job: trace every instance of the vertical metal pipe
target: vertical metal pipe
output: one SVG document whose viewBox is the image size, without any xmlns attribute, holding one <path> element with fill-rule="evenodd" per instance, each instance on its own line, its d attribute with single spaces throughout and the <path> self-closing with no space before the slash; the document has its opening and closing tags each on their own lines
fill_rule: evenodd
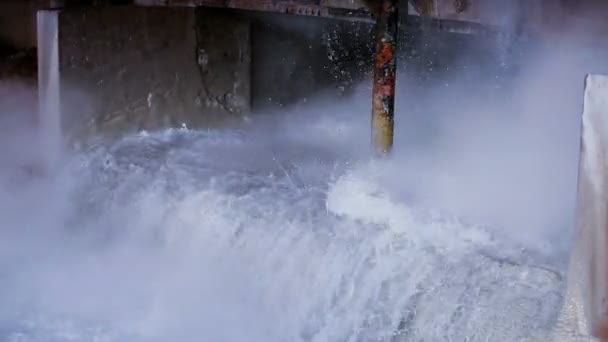
<svg viewBox="0 0 608 342">
<path fill-rule="evenodd" d="M 377 35 L 376 55 L 374 68 L 373 93 L 372 122 L 372 141 L 374 145 L 374 149 L 381 155 L 386 155 L 392 150 L 393 142 L 394 118 L 395 79 L 396 71 L 396 49 L 398 34 L 398 14 L 399 0 L 379 0 L 381 3 L 377 17 L 376 25 Z"/>
</svg>

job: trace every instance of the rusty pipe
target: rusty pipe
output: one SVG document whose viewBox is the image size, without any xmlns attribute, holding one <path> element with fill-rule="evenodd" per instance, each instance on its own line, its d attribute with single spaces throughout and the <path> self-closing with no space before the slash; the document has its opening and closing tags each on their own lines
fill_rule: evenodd
<svg viewBox="0 0 608 342">
<path fill-rule="evenodd" d="M 381 155 L 386 155 L 391 152 L 393 144 L 394 124 L 394 110 L 395 90 L 396 68 L 396 50 L 398 34 L 398 0 L 380 0 L 380 7 L 376 22 L 376 53 L 374 69 L 373 86 L 372 121 L 372 140 L 375 151 Z"/>
</svg>

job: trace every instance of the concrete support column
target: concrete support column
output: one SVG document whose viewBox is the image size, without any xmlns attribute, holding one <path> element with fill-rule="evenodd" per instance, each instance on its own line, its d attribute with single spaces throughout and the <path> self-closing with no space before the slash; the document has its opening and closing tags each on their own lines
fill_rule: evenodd
<svg viewBox="0 0 608 342">
<path fill-rule="evenodd" d="M 40 133 L 43 146 L 47 149 L 43 154 L 47 156 L 46 165 L 53 165 L 58 158 L 58 154 L 61 149 L 62 142 L 61 136 L 60 93 L 58 70 L 58 63 L 59 59 L 58 52 L 58 11 L 48 10 L 38 12 L 37 21 L 38 61 L 38 111 L 39 115 L 38 120 Z"/>
</svg>

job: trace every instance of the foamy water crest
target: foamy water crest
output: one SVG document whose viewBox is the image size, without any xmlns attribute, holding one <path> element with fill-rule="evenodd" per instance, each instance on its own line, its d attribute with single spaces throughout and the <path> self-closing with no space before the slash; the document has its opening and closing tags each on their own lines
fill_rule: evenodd
<svg viewBox="0 0 608 342">
<path fill-rule="evenodd" d="M 38 180 L 22 185 L 4 183 L 5 193 L 19 189 L 18 195 L 2 198 L 8 215 L 1 244 L 0 341 L 464 341 L 505 341 L 542 340 L 553 324 L 562 299 L 562 275 L 543 264 L 543 258 L 523 253 L 515 243 L 495 238 L 487 228 L 467 224 L 454 217 L 418 206 L 377 179 L 377 171 L 386 161 L 371 161 L 325 149 L 321 154 L 317 146 L 302 144 L 307 133 L 287 134 L 292 138 L 260 139 L 261 132 L 254 130 L 204 132 L 177 130 L 131 136 L 112 144 L 99 144 L 70 158 L 53 181 Z M 336 146 L 352 142 L 353 126 L 340 126 L 341 137 L 325 137 Z M 22 215 L 29 208 L 35 215 Z"/>
</svg>

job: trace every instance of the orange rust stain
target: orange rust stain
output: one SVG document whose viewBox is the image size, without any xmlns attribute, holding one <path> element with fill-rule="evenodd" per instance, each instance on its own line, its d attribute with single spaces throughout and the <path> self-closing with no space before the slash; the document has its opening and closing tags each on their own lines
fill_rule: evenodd
<svg viewBox="0 0 608 342">
<path fill-rule="evenodd" d="M 392 60 L 394 55 L 394 44 L 387 42 L 383 42 L 381 47 L 378 53 L 376 60 L 376 68 L 382 68 Z"/>
</svg>

